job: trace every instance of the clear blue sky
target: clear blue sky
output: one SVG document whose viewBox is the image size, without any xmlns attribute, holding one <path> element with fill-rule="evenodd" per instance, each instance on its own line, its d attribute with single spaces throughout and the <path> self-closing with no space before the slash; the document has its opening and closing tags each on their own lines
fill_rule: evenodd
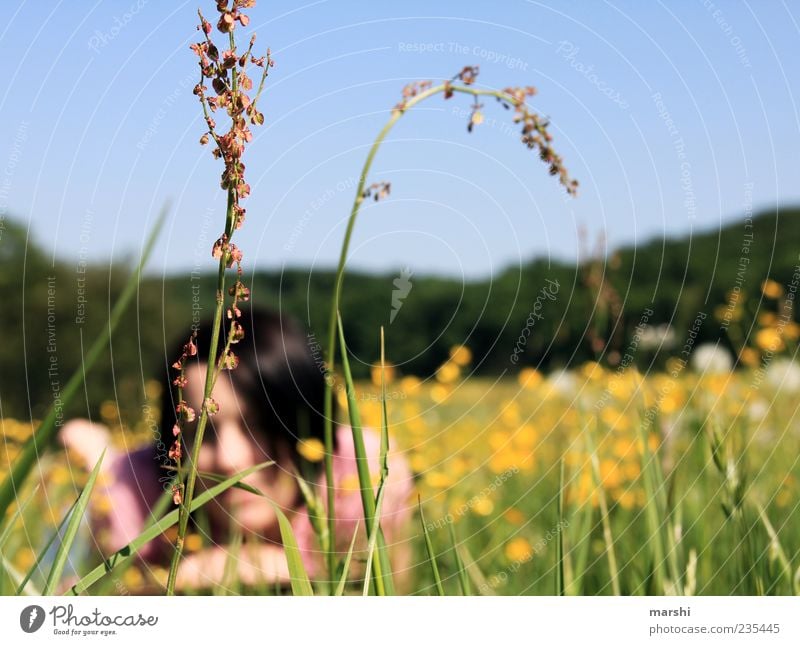
<svg viewBox="0 0 800 645">
<path fill-rule="evenodd" d="M 493 103 L 486 106 L 487 123 L 467 134 L 464 99 L 435 100 L 403 118 L 376 160 L 372 179 L 392 181 L 392 198 L 364 211 L 353 245 L 352 266 L 389 272 L 406 265 L 416 273 L 485 276 L 538 254 L 573 259 L 578 251 L 578 228 L 606 233 L 611 246 L 713 227 L 741 215 L 752 200 L 753 209 L 800 202 L 798 175 L 800 5 L 796 2 L 531 2 L 516 0 L 505 2 L 261 2 L 250 13 L 261 47 L 271 46 L 276 62 L 263 102 L 266 121 L 248 152 L 248 172 L 253 191 L 241 240 L 248 269 L 335 263 L 357 176 L 368 147 L 408 80 L 448 78 L 466 64 L 480 64 L 480 83 L 494 87 L 530 83 L 540 90 L 531 105 L 551 118 L 556 147 L 581 185 L 580 198 L 568 201 L 542 165 L 502 126 L 508 115 Z M 198 102 L 190 93 L 198 72 L 188 44 L 196 39 L 196 7 L 214 14 L 214 2 L 22 0 L 6 8 L 0 31 L 0 54 L 7 70 L 1 95 L 0 214 L 29 222 L 32 238 L 59 257 L 76 261 L 80 254 L 117 262 L 136 254 L 157 210 L 168 197 L 172 200 L 171 220 L 149 269 L 155 272 L 214 267 L 208 251 L 221 226 L 224 196 L 218 188 L 219 165 L 197 141 L 203 129 Z"/>
</svg>

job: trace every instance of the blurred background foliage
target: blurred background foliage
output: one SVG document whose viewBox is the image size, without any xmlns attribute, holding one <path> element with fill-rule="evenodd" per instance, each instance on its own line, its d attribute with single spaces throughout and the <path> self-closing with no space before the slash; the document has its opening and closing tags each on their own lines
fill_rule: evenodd
<svg viewBox="0 0 800 645">
<path fill-rule="evenodd" d="M 465 345 L 472 351 L 472 374 L 492 376 L 532 366 L 543 372 L 580 365 L 589 359 L 614 368 L 647 307 L 654 311 L 647 321 L 651 328 L 669 324 L 677 343 L 640 344 L 633 358 L 640 370 L 661 369 L 679 350 L 699 311 L 708 313 L 693 346 L 718 341 L 738 356 L 743 343 L 720 324 L 720 310 L 730 302 L 735 284 L 741 287 L 734 323 L 744 339 L 756 316 L 779 306 L 775 300 L 761 302 L 764 280 L 788 285 L 798 263 L 800 208 L 764 212 L 746 221 L 676 239 L 657 239 L 606 254 L 602 248 L 586 254 L 579 264 L 534 259 L 484 280 L 469 282 L 416 274 L 392 325 L 388 324 L 398 271 L 381 275 L 352 272 L 347 275 L 342 300 L 342 313 L 356 377 L 365 378 L 378 356 L 378 329 L 387 326 L 387 354 L 401 375 L 431 376 L 448 358 L 451 347 Z M 52 399 L 52 380 L 64 381 L 81 363 L 82 353 L 104 324 L 133 262 L 86 266 L 84 320 L 78 325 L 80 272 L 77 263 L 51 257 L 28 238 L 26 228 L 7 220 L 0 241 L 0 294 L 4 309 L 0 350 L 0 402 L 3 416 L 38 419 Z M 143 401 L 154 394 L 153 382 L 164 381 L 174 356 L 168 355 L 177 339 L 187 336 L 193 319 L 193 297 L 203 316 L 211 312 L 214 278 L 209 257 L 208 272 L 201 275 L 150 275 L 142 281 L 135 306 L 121 323 L 101 364 L 88 375 L 86 391 L 65 413 L 100 418 L 104 402 L 115 401 L 122 420 L 140 419 Z M 305 322 L 314 341 L 324 344 L 334 271 L 291 269 L 247 274 L 254 303 L 279 308 Z M 557 297 L 544 303 L 517 365 L 509 361 L 537 297 L 549 279 L 560 283 Z M 52 374 L 48 342 L 48 306 L 53 309 L 58 374 Z M 741 273 L 744 239 L 752 233 L 747 269 Z"/>
</svg>

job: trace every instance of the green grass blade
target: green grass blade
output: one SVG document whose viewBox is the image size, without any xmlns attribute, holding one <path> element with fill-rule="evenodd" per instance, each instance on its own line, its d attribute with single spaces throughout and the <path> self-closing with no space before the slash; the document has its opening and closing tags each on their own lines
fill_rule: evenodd
<svg viewBox="0 0 800 645">
<path fill-rule="evenodd" d="M 388 422 L 388 416 L 386 390 L 385 375 L 385 337 L 383 325 L 381 326 L 380 333 L 380 349 L 381 371 L 381 399 L 382 405 L 381 434 L 380 454 L 381 484 L 385 481 L 388 476 L 388 455 L 389 445 Z"/>
<path fill-rule="evenodd" d="M 58 548 L 43 591 L 43 595 L 52 595 L 60 581 L 69 556 L 69 552 L 77 535 L 79 527 L 88 506 L 105 454 L 105 448 L 90 474 L 86 484 L 79 497 L 72 512 L 63 537 Z"/>
<path fill-rule="evenodd" d="M 58 526 L 40 552 L 31 568 L 20 583 L 14 595 L 20 595 L 23 589 L 32 577 L 35 571 L 37 571 L 46 554 L 61 532 L 78 502 L 77 498 L 65 514 Z"/>
<path fill-rule="evenodd" d="M 611 581 L 612 591 L 615 596 L 621 595 L 621 590 L 613 534 L 611 528 L 605 490 L 601 476 L 598 458 L 592 434 L 592 429 L 587 426 L 585 434 L 590 454 L 590 458 L 600 507 L 602 524 Z M 656 530 L 660 531 L 660 524 L 656 523 Z M 658 536 L 660 545 L 660 532 Z M 658 517 L 654 516 L 657 522 Z"/>
<path fill-rule="evenodd" d="M 16 593 L 17 597 L 23 593 L 28 596 L 41 596 L 42 594 L 28 579 L 24 579 L 21 573 L 4 556 L 0 555 L 0 566 L 5 570 L 11 581 L 18 585 L 18 590 Z"/>
<path fill-rule="evenodd" d="M 668 573 L 665 569 L 665 551 L 661 526 L 662 516 L 657 480 L 655 473 L 654 456 L 650 453 L 648 430 L 640 420 L 637 424 L 635 420 L 640 445 L 641 461 L 641 478 L 645 495 L 644 510 L 646 523 L 648 530 L 648 545 L 652 562 L 652 571 L 648 574 L 652 576 L 654 593 L 660 595 L 665 593 L 668 585 Z M 644 399 L 644 394 L 641 394 L 641 406 L 640 417 L 645 417 L 648 407 Z"/>
<path fill-rule="evenodd" d="M 562 596 L 565 595 L 564 565 L 564 543 L 563 539 L 564 513 L 564 495 L 565 477 L 564 460 L 562 456 L 560 460 L 560 475 L 558 497 L 558 528 L 556 542 L 556 581 L 555 583 L 556 595 Z"/>
<path fill-rule="evenodd" d="M 326 553 L 332 548 L 329 542 L 328 526 L 321 500 L 314 494 L 305 478 L 300 473 L 295 473 L 295 477 L 304 499 L 312 528 L 317 536 L 322 551 Z"/>
<path fill-rule="evenodd" d="M 60 407 L 66 409 L 83 384 L 86 375 L 92 368 L 104 350 L 129 303 L 137 293 L 142 270 L 150 255 L 166 218 L 167 206 L 162 209 L 145 244 L 143 254 L 135 271 L 131 274 L 111 312 L 108 324 L 95 340 L 89 349 L 80 368 L 74 372 L 61 392 Z M 51 404 L 42 422 L 26 443 L 16 459 L 13 467 L 0 486 L 0 527 L 6 512 L 24 483 L 41 453 L 49 448 L 56 436 L 58 427 L 56 423 L 57 411 L 55 404 Z"/>
<path fill-rule="evenodd" d="M 293 595 L 298 596 L 313 596 L 314 594 L 310 581 L 304 566 L 300 552 L 289 521 L 285 515 L 275 503 L 271 502 L 278 518 L 279 526 L 284 550 L 290 574 L 290 579 Z"/>
<path fill-rule="evenodd" d="M 162 494 L 153 507 L 146 523 L 144 529 L 150 528 L 158 519 L 162 517 L 169 507 L 173 502 L 172 491 L 168 488 Z M 116 582 L 115 577 L 110 576 L 105 578 L 97 588 L 94 594 L 100 596 L 111 595 L 111 589 L 116 586 Z M 129 567 L 133 565 L 135 559 L 131 558 L 122 563 L 114 569 L 117 579 L 121 577 Z"/>
<path fill-rule="evenodd" d="M 573 578 L 567 588 L 568 595 L 584 595 L 583 581 L 586 574 L 591 542 L 591 535 L 593 528 L 593 523 L 594 509 L 589 499 L 583 505 L 584 507 L 581 512 L 579 521 L 577 523 L 577 529 L 571 538 L 574 545 L 569 551 L 575 551 L 573 570 Z"/>
<path fill-rule="evenodd" d="M 772 547 L 780 564 L 782 573 L 786 580 L 789 590 L 796 595 L 800 593 L 800 589 L 795 587 L 793 578 L 791 565 L 777 533 L 769 519 L 763 506 L 757 502 L 753 502 L 769 538 Z"/>
<path fill-rule="evenodd" d="M 2 531 L 0 531 L 0 554 L 4 553 L 7 542 L 11 536 L 13 528 L 17 521 L 22 515 L 24 510 L 40 488 L 41 484 L 37 483 L 31 492 L 22 503 L 20 503 L 11 515 Z"/>
<path fill-rule="evenodd" d="M 445 592 L 442 583 L 431 539 L 425 522 L 424 515 L 420 498 L 418 496 L 418 504 L 427 553 L 431 567 L 438 595 L 444 596 Z"/>
<path fill-rule="evenodd" d="M 666 480 L 657 454 L 650 451 L 648 429 L 644 423 L 638 423 L 639 439 L 642 446 L 642 476 L 646 497 L 646 518 L 650 535 L 648 542 L 651 546 L 657 593 L 672 593 L 682 596 L 682 572 L 678 562 L 678 553 L 674 538 L 674 531 L 668 501 Z"/>
<path fill-rule="evenodd" d="M 213 595 L 218 596 L 227 596 L 231 590 L 238 596 L 239 583 L 236 573 L 243 541 L 243 535 L 240 524 L 235 521 L 230 521 L 232 537 L 230 547 L 227 552 L 222 578 L 220 582 L 214 586 Z"/>
<path fill-rule="evenodd" d="M 458 545 L 453 522 L 449 522 L 448 525 L 456 566 L 458 573 L 459 585 L 463 596 L 471 596 L 471 590 L 469 576 L 464 566 L 463 561 L 459 553 Z"/>
<path fill-rule="evenodd" d="M 236 481 L 231 487 L 241 487 L 250 492 L 266 499 L 270 502 L 277 516 L 283 545 L 289 571 L 292 590 L 294 595 L 308 596 L 313 595 L 313 589 L 303 563 L 301 555 L 289 521 L 279 506 L 269 499 L 265 494 L 254 487 Z M 213 473 L 202 473 L 206 477 L 215 480 L 221 479 L 220 475 Z M 275 461 L 265 462 L 265 465 L 274 465 Z"/>
<path fill-rule="evenodd" d="M 132 558 L 144 544 L 155 538 L 177 523 L 179 518 L 179 510 L 176 509 L 154 522 L 127 545 L 117 551 L 83 577 L 65 593 L 79 595 L 104 576 Z M 251 467 L 231 477 L 225 481 L 203 492 L 192 500 L 190 512 L 193 512 L 230 488 L 236 483 L 253 473 L 263 469 L 275 462 L 269 461 Z"/>
<path fill-rule="evenodd" d="M 345 589 L 355 544 L 360 526 L 360 522 L 357 520 L 356 525 L 346 557 L 343 563 L 343 567 L 341 576 L 337 586 L 334 592 L 334 596 L 342 596 Z"/>
<path fill-rule="evenodd" d="M 485 596 L 496 595 L 488 581 L 480 569 L 463 542 L 457 549 L 464 564 L 465 569 L 480 595 Z"/>
<path fill-rule="evenodd" d="M 197 475 L 199 478 L 211 480 L 220 483 L 226 481 L 226 477 L 219 474 L 206 471 L 197 470 Z M 238 482 L 231 487 L 246 491 L 256 495 L 264 497 L 264 493 L 258 489 L 250 485 L 243 482 Z M 173 466 L 164 466 L 164 470 L 177 471 L 177 469 Z M 266 462 L 270 465 L 274 465 L 274 461 L 270 462 Z"/>
<path fill-rule="evenodd" d="M 366 559 L 366 567 L 364 581 L 364 585 L 362 595 L 368 595 L 372 564 L 375 559 L 375 552 L 378 536 L 380 532 L 380 524 L 381 512 L 385 488 L 382 481 L 377 496 L 375 522 L 373 529 L 369 537 L 367 554 Z"/>
<path fill-rule="evenodd" d="M 375 518 L 375 500 L 364 442 L 360 414 L 357 403 L 357 399 L 349 364 L 341 317 L 339 315 L 338 320 L 339 339 L 342 357 L 342 368 L 345 376 L 348 407 L 350 417 L 362 503 L 368 536 L 372 534 Z M 377 554 L 373 578 L 375 582 L 376 594 L 381 595 L 393 595 L 394 593 L 388 556 L 382 532 L 378 525 L 377 548 Z"/>
</svg>

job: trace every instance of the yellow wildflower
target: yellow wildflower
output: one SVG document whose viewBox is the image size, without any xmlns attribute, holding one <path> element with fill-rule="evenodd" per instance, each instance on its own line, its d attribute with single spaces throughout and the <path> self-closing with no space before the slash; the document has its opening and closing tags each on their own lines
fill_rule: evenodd
<svg viewBox="0 0 800 645">
<path fill-rule="evenodd" d="M 758 347 L 765 351 L 769 351 L 776 352 L 781 351 L 786 347 L 779 333 L 775 328 L 768 327 L 760 330 L 756 333 L 755 341 Z"/>
<path fill-rule="evenodd" d="M 494 508 L 494 503 L 487 497 L 481 497 L 474 502 L 471 508 L 474 513 L 481 516 L 488 516 L 493 512 Z"/>
<path fill-rule="evenodd" d="M 505 511 L 504 516 L 506 520 L 513 524 L 517 525 L 521 525 L 525 521 L 525 517 L 524 513 L 515 507 L 512 507 Z"/>
<path fill-rule="evenodd" d="M 420 379 L 414 376 L 407 376 L 402 378 L 400 382 L 400 387 L 404 392 L 408 393 L 412 393 L 416 391 L 419 387 L 421 383 Z"/>
<path fill-rule="evenodd" d="M 325 455 L 325 448 L 323 443 L 319 439 L 313 438 L 308 438 L 298 442 L 297 447 L 298 453 L 305 459 L 311 462 L 318 462 L 323 460 Z"/>
<path fill-rule="evenodd" d="M 518 382 L 522 388 L 534 390 L 541 384 L 544 378 L 538 370 L 532 367 L 525 367 L 518 373 Z"/>
<path fill-rule="evenodd" d="M 469 364 L 472 359 L 472 353 L 470 349 L 463 345 L 455 345 L 450 350 L 450 360 L 458 366 L 463 367 Z"/>
<path fill-rule="evenodd" d="M 517 562 L 529 560 L 533 554 L 533 550 L 529 542 L 524 537 L 518 537 L 511 540 L 505 547 L 505 555 L 509 561 Z"/>
<path fill-rule="evenodd" d="M 387 362 L 383 368 L 380 363 L 374 363 L 371 367 L 371 381 L 376 387 L 380 387 L 382 375 L 385 383 L 388 384 L 394 380 L 395 376 L 395 369 L 393 365 Z"/>
<path fill-rule="evenodd" d="M 199 551 L 202 547 L 202 538 L 199 534 L 195 533 L 191 533 L 186 536 L 185 540 L 184 545 L 185 550 L 189 552 L 194 552 Z"/>
<path fill-rule="evenodd" d="M 430 395 L 433 401 L 437 403 L 441 403 L 446 400 L 450 392 L 448 388 L 440 384 L 436 384 L 431 388 Z"/>
<path fill-rule="evenodd" d="M 448 361 L 440 366 L 436 373 L 436 377 L 439 382 L 445 384 L 449 384 L 455 382 L 459 377 L 461 372 L 460 368 L 456 363 Z"/>
<path fill-rule="evenodd" d="M 777 299 L 784 295 L 784 291 L 783 286 L 777 282 L 773 280 L 768 279 L 762 282 L 762 293 L 768 298 Z"/>
<path fill-rule="evenodd" d="M 746 347 L 741 350 L 739 357 L 741 362 L 745 365 L 749 367 L 753 367 L 757 366 L 760 360 L 760 354 L 752 348 Z"/>
</svg>

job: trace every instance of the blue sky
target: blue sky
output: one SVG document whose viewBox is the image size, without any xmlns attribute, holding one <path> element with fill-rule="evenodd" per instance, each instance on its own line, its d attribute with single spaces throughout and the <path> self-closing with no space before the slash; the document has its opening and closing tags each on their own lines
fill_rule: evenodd
<svg viewBox="0 0 800 645">
<path fill-rule="evenodd" d="M 581 185 L 579 197 L 570 201 L 508 126 L 507 112 L 487 101 L 484 125 L 467 134 L 468 100 L 435 98 L 401 120 L 378 155 L 371 178 L 392 181 L 391 199 L 365 208 L 354 239 L 351 266 L 388 272 L 406 266 L 416 272 L 481 278 L 536 255 L 574 259 L 579 251 L 579 228 L 607 236 L 610 247 L 711 228 L 753 210 L 800 203 L 797 163 L 800 143 L 798 43 L 800 8 L 797 2 L 532 2 L 513 0 L 502 3 L 428 2 L 362 3 L 325 0 L 310 3 L 260 2 L 250 13 L 261 47 L 271 46 L 276 62 L 262 102 L 266 120 L 246 154 L 252 193 L 240 239 L 248 269 L 298 265 L 331 266 L 336 260 L 357 177 L 368 147 L 409 80 L 449 78 L 466 64 L 480 64 L 479 82 L 489 88 L 532 84 L 538 89 L 531 106 L 550 117 L 555 146 Z M 160 205 L 171 199 L 170 220 L 149 269 L 159 273 L 213 268 L 209 247 L 221 228 L 225 195 L 218 189 L 219 164 L 197 142 L 203 129 L 199 105 L 191 93 L 198 71 L 188 45 L 198 37 L 194 28 L 198 3 L 211 16 L 215 3 L 144 0 L 66 2 L 21 0 L 0 28 L 0 53 L 6 64 L 6 82 L 0 96 L 2 124 L 0 214 L 29 223 L 32 238 L 50 253 L 73 262 L 83 256 L 120 263 L 136 255 Z"/>
</svg>

